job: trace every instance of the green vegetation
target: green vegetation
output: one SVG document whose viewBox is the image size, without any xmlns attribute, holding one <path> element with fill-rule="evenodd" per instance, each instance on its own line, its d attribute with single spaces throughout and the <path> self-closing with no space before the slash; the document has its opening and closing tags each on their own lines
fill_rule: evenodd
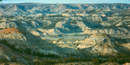
<svg viewBox="0 0 130 65">
<path fill-rule="evenodd" d="M 0 58 L 0 63 L 4 63 L 9 62 L 6 58 Z"/>
<path fill-rule="evenodd" d="M 99 65 L 101 62 L 102 61 L 97 58 L 93 58 L 95 59 L 92 59 L 93 64 L 95 65 Z"/>
<path fill-rule="evenodd" d="M 53 54 L 46 54 L 38 52 L 32 52 L 31 49 L 27 48 L 25 50 L 21 50 L 14 47 L 16 46 L 14 45 L 9 44 L 6 40 L 1 40 L 2 43 L 7 46 L 11 49 L 15 51 L 28 54 L 40 57 L 53 57 L 60 58 L 60 56 Z"/>
<path fill-rule="evenodd" d="M 49 59 L 45 59 L 41 61 L 37 61 L 32 64 L 36 65 L 51 65 L 56 64 L 55 61 L 56 60 Z"/>
<path fill-rule="evenodd" d="M 0 30 L 3 30 L 3 28 L 0 28 Z"/>
<path fill-rule="evenodd" d="M 2 43 L 12 49 L 12 50 L 22 52 L 20 50 L 16 49 L 14 45 L 9 44 L 6 40 L 1 40 Z"/>
<path fill-rule="evenodd" d="M 12 49 L 13 50 L 18 52 L 25 53 L 31 55 L 36 56 L 36 61 L 33 61 L 33 65 L 52 65 L 60 63 L 64 63 L 79 62 L 89 62 L 89 61 L 93 63 L 95 65 L 99 65 L 106 62 L 116 62 L 120 64 L 122 64 L 130 62 L 129 58 L 130 60 L 130 55 L 123 54 L 119 54 L 115 56 L 108 56 L 104 57 L 100 56 L 100 58 L 96 57 L 98 58 L 81 58 L 71 57 L 60 59 L 54 60 L 56 59 L 41 59 L 44 57 L 48 57 L 53 58 L 51 57 L 58 58 L 60 57 L 54 54 L 49 54 L 45 55 L 44 53 L 36 52 L 31 52 L 31 49 L 28 48 L 24 50 L 16 49 L 14 45 L 9 44 L 6 40 L 2 40 L 1 42 L 5 45 Z M 10 62 L 6 59 L 1 57 L 0 59 L 0 63 L 5 63 Z M 17 62 L 17 57 L 13 56 L 12 55 L 10 63 L 11 62 Z M 32 58 L 27 57 L 25 59 L 29 60 Z"/>
<path fill-rule="evenodd" d="M 116 62 L 120 64 L 121 64 L 125 63 L 130 62 L 129 58 L 130 60 L 130 56 L 125 54 L 119 54 L 121 55 L 117 55 L 114 57 L 109 57 L 107 61 L 110 62 Z"/>
<path fill-rule="evenodd" d="M 71 57 L 67 57 L 69 58 L 60 59 L 58 60 L 46 59 L 39 61 L 34 62 L 34 65 L 53 65 L 59 63 L 64 63 L 77 62 L 86 62 L 91 61 L 96 65 L 102 63 L 102 60 L 101 60 L 97 58 L 92 59 L 86 58 L 79 58 Z"/>
<path fill-rule="evenodd" d="M 108 56 L 109 57 L 105 59 L 93 58 L 82 58 L 70 57 L 62 59 L 57 60 L 49 59 L 42 59 L 44 60 L 34 62 L 34 65 L 52 65 L 60 63 L 64 63 L 77 62 L 89 62 L 89 61 L 93 63 L 95 65 L 99 65 L 106 62 L 116 62 L 120 64 L 122 64 L 130 62 L 129 58 L 130 60 L 130 56 L 125 54 L 119 54 L 121 55 L 111 56 L 110 57 Z"/>
<path fill-rule="evenodd" d="M 11 62 L 17 62 L 16 58 L 17 58 L 15 55 L 13 56 L 11 56 Z"/>
</svg>

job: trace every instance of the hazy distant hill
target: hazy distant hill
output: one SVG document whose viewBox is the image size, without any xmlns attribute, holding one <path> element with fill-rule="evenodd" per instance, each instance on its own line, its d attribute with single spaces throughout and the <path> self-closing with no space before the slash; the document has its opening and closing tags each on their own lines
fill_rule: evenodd
<svg viewBox="0 0 130 65">
<path fill-rule="evenodd" d="M 61 12 L 67 9 L 129 9 L 130 7 L 130 5 L 128 4 L 47 4 L 35 3 L 37 4 L 33 3 L 23 3 L 21 4 L 0 4 L 0 9 L 2 14 L 7 15 L 14 15 L 15 12 L 15 15 L 22 15 L 30 13 L 32 14 L 37 13 L 43 13 L 41 14 L 49 13 L 58 12 L 56 13 Z M 17 8 L 14 10 L 12 9 Z"/>
</svg>

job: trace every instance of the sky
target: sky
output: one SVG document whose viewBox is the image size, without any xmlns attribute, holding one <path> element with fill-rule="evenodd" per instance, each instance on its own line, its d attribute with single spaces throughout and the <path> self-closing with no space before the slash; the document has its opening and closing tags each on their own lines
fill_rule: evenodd
<svg viewBox="0 0 130 65">
<path fill-rule="evenodd" d="M 44 3 L 57 4 L 69 4 L 70 3 L 75 4 L 86 3 L 84 4 L 95 3 L 126 3 L 130 4 L 130 0 L 2 0 L 2 3 Z"/>
</svg>

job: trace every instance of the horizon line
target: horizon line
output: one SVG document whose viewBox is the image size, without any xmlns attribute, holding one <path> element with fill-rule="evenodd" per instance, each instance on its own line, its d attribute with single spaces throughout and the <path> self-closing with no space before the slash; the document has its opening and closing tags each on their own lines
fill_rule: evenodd
<svg viewBox="0 0 130 65">
<path fill-rule="evenodd" d="M 46 3 L 34 2 L 26 2 L 14 3 L 5 3 L 1 2 L 0 4 L 130 4 L 130 3 Z"/>
</svg>

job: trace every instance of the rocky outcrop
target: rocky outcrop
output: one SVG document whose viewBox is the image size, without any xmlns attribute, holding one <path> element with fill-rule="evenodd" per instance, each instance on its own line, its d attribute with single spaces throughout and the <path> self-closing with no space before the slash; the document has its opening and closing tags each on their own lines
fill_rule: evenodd
<svg viewBox="0 0 130 65">
<path fill-rule="evenodd" d="M 101 34 L 99 33 L 104 34 L 102 33 L 109 34 L 125 34 L 126 32 L 129 33 L 129 30 L 122 28 L 110 28 L 112 29 L 109 28 L 107 29 L 99 29 L 95 30 L 89 29 L 85 31 L 84 30 L 84 34 Z"/>
<path fill-rule="evenodd" d="M 4 22 L 0 23 L 0 28 L 12 28 L 10 27 L 18 28 L 17 24 L 14 22 Z"/>
<path fill-rule="evenodd" d="M 120 26 L 125 25 L 125 22 L 118 22 L 120 23 L 116 24 L 116 26 Z"/>
<path fill-rule="evenodd" d="M 73 22 L 71 23 L 70 21 L 69 23 L 65 23 L 65 22 L 59 22 L 56 24 L 56 26 L 55 26 L 57 29 L 60 30 L 60 32 L 62 32 L 62 33 L 74 33 L 74 32 L 82 32 L 82 29 L 84 30 L 86 28 L 85 25 L 83 23 L 78 23 L 78 24 L 72 24 Z M 81 27 L 80 24 L 83 24 Z M 77 23 L 77 21 L 75 21 Z M 84 25 L 84 27 L 83 26 Z M 83 28 L 81 29 L 81 28 Z"/>
<path fill-rule="evenodd" d="M 119 41 L 117 39 L 105 34 L 93 34 L 93 35 L 89 37 L 82 42 L 78 45 L 78 48 L 82 49 L 86 49 L 88 53 L 90 50 L 90 54 L 91 53 L 95 55 L 115 55 L 116 53 L 120 53 L 121 51 L 120 49 L 119 51 L 118 43 L 119 45 Z"/>
<path fill-rule="evenodd" d="M 42 58 L 49 55 L 54 56 L 66 57 L 70 56 L 81 57 L 88 57 L 86 56 L 94 57 L 99 55 L 102 56 L 114 55 L 122 53 L 126 54 L 130 54 L 130 43 L 129 39 L 130 27 L 130 20 L 129 11 L 130 5 L 128 4 L 41 4 L 24 3 L 20 4 L 0 4 L 0 57 L 4 57 L 10 60 L 10 57 L 13 55 L 17 56 L 18 58 L 24 59 L 27 57 L 26 56 L 31 58 L 33 60 L 34 56 L 38 55 Z M 6 43 L 5 44 L 1 41 L 6 41 Z M 23 60 L 24 63 L 27 60 Z"/>
<path fill-rule="evenodd" d="M 79 53 L 81 52 L 72 48 L 63 48 L 58 46 L 54 44 L 52 44 L 49 42 L 45 40 L 43 40 L 39 37 L 33 35 L 25 30 L 22 30 L 14 28 L 9 28 L 7 29 L 0 30 L 0 34 L 1 32 L 0 37 L 1 40 L 5 40 L 11 45 L 12 45 L 17 49 L 18 49 L 23 52 L 27 49 L 31 49 L 29 50 L 33 53 L 34 52 L 38 53 L 51 54 L 55 54 L 61 56 L 68 56 L 69 54 L 73 54 L 81 56 L 83 55 Z"/>
<path fill-rule="evenodd" d="M 58 29 L 44 29 L 38 28 L 38 31 L 40 32 L 34 31 L 37 32 L 38 36 L 39 34 L 44 35 L 46 35 L 44 36 L 49 35 L 57 35 L 61 33 Z M 33 33 L 34 35 L 36 34 L 34 33 Z"/>
<path fill-rule="evenodd" d="M 6 5 L 7 6 L 3 5 L 0 5 L 1 6 L 0 9 L 5 11 L 2 11 L 2 14 L 7 15 L 36 15 L 34 14 L 39 13 L 43 15 L 44 15 L 44 13 L 59 12 L 60 11 L 61 12 L 68 9 L 85 9 L 89 10 L 98 9 L 128 9 L 130 6 L 129 4 L 87 4 L 87 7 L 86 4 L 72 4 L 74 5 L 68 4 L 54 4 L 50 5 L 49 3 L 49 5 L 39 4 L 30 3 L 26 3 L 26 5 L 24 4 L 12 4 L 14 5 L 10 4 Z"/>
</svg>

